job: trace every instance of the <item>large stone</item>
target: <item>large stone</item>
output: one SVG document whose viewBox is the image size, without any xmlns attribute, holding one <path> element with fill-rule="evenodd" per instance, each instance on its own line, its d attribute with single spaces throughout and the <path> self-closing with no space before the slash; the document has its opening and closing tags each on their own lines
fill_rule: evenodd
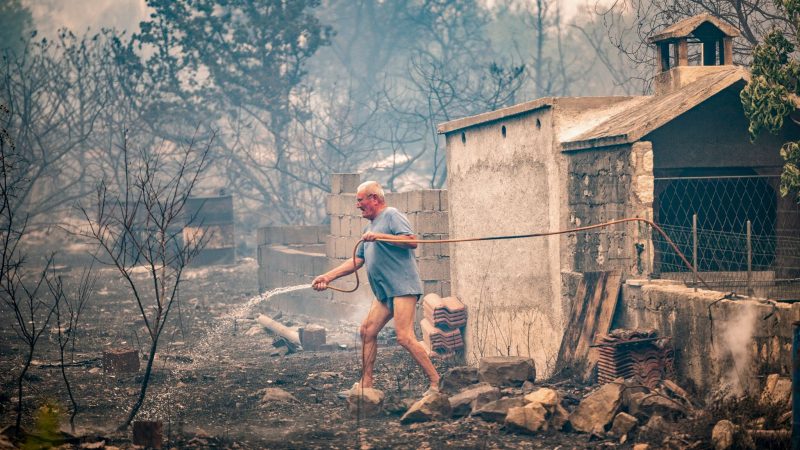
<svg viewBox="0 0 800 450">
<path fill-rule="evenodd" d="M 633 446 L 633 450 L 650 450 L 651 448 L 649 444 L 645 443 L 638 443 Z"/>
<path fill-rule="evenodd" d="M 725 450 L 730 449 L 733 445 L 736 432 L 736 426 L 731 422 L 727 420 L 720 420 L 714 427 L 712 431 L 712 436 L 711 440 L 715 450 Z"/>
<path fill-rule="evenodd" d="M 440 385 L 443 392 L 452 394 L 461 391 L 465 388 L 478 383 L 478 372 L 476 368 L 462 366 L 449 369 L 442 377 Z"/>
<path fill-rule="evenodd" d="M 546 431 L 548 427 L 547 418 L 548 412 L 542 404 L 538 403 L 531 403 L 523 407 L 513 407 L 508 410 L 505 420 L 505 425 L 512 429 L 514 429 L 529 433 L 535 433 L 539 431 Z"/>
<path fill-rule="evenodd" d="M 767 377 L 764 390 L 761 397 L 761 403 L 766 406 L 784 407 L 790 404 L 792 388 L 791 385 L 791 379 L 787 377 L 781 377 L 777 374 L 771 374 Z"/>
<path fill-rule="evenodd" d="M 505 419 L 509 409 L 515 407 L 521 407 L 525 405 L 524 399 L 519 397 L 510 397 L 508 398 L 503 398 L 486 404 L 473 412 L 473 415 L 478 416 L 487 421 L 503 422 Z"/>
<path fill-rule="evenodd" d="M 638 422 L 637 418 L 631 415 L 624 412 L 619 412 L 616 416 L 613 421 L 611 428 L 609 431 L 609 435 L 617 437 L 621 437 L 626 435 L 636 426 Z"/>
<path fill-rule="evenodd" d="M 643 396 L 639 402 L 634 415 L 641 416 L 650 416 L 659 415 L 663 417 L 668 417 L 674 419 L 681 417 L 686 416 L 686 410 L 682 403 L 677 400 L 672 399 L 660 394 L 654 392 Z"/>
<path fill-rule="evenodd" d="M 430 395 L 425 396 L 411 406 L 405 414 L 401 418 L 400 423 L 405 424 L 419 422 L 423 422 L 446 419 L 451 416 L 451 408 L 449 399 L 446 395 L 439 393 L 435 393 Z"/>
<path fill-rule="evenodd" d="M 560 403 L 560 397 L 557 391 L 549 388 L 541 388 L 532 392 L 524 397 L 525 403 L 538 403 L 544 406 L 548 412 L 552 413 L 557 405 Z"/>
<path fill-rule="evenodd" d="M 484 400 L 479 407 L 488 402 L 496 400 L 500 398 L 500 390 L 496 387 L 490 385 L 486 383 L 481 383 L 468 388 L 449 398 L 453 417 L 460 417 L 468 415 L 473 410 L 473 405 L 480 396 Z"/>
<path fill-rule="evenodd" d="M 479 365 L 478 372 L 479 380 L 497 386 L 521 386 L 526 380 L 535 381 L 536 375 L 535 364 L 531 358 L 512 356 L 497 356 L 482 358 Z"/>
<path fill-rule="evenodd" d="M 380 414 L 385 396 L 382 391 L 372 388 L 363 388 L 357 387 L 350 390 L 347 397 L 348 409 L 352 416 L 363 417 L 375 416 Z"/>
<path fill-rule="evenodd" d="M 262 405 L 273 403 L 283 403 L 292 402 L 297 403 L 300 401 L 290 393 L 282 389 L 278 388 L 264 388 L 261 400 Z"/>
<path fill-rule="evenodd" d="M 304 350 L 313 351 L 321 349 L 326 343 L 326 329 L 319 325 L 311 324 L 298 329 L 298 333 L 301 344 Z"/>
<path fill-rule="evenodd" d="M 597 390 L 585 397 L 578 406 L 571 414 L 569 420 L 575 430 L 587 433 L 591 432 L 596 425 L 606 427 L 612 420 L 618 411 L 622 400 L 623 385 L 615 382 L 605 384 Z"/>
<path fill-rule="evenodd" d="M 110 349 L 103 352 L 103 367 L 106 373 L 128 373 L 137 372 L 140 367 L 140 363 L 138 351 L 132 348 L 122 347 L 123 348 Z"/>
</svg>

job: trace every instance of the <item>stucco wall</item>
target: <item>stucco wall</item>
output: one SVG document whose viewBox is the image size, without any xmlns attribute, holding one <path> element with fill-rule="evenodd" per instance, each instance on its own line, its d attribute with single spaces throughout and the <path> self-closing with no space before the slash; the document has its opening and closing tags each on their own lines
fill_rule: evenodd
<svg viewBox="0 0 800 450">
<path fill-rule="evenodd" d="M 467 128 L 446 134 L 451 238 L 463 238 L 523 234 L 560 229 L 566 170 L 562 155 L 554 151 L 553 110 L 546 105 L 541 108 L 516 116 Z M 469 314 L 466 340 L 468 360 L 473 362 L 482 356 L 507 354 L 529 356 L 535 360 L 538 372 L 545 376 L 553 369 L 563 330 L 559 236 L 517 240 L 499 240 L 452 244 L 450 248 L 452 290 L 467 306 Z"/>
<path fill-rule="evenodd" d="M 612 328 L 653 328 L 659 331 L 659 335 L 670 337 L 674 346 L 677 377 L 682 386 L 688 387 L 698 393 L 709 394 L 722 388 L 735 392 L 757 393 L 764 376 L 771 373 L 789 374 L 791 367 L 792 322 L 797 313 L 791 306 L 785 304 L 763 303 L 752 300 L 726 300 L 721 292 L 701 290 L 695 291 L 678 283 L 661 280 L 650 282 L 639 280 L 628 280 L 624 286 Z"/>
</svg>

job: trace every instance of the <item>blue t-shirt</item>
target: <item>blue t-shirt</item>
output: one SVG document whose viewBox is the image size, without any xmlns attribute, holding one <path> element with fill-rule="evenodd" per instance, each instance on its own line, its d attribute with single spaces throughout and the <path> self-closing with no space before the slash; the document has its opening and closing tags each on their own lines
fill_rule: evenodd
<svg viewBox="0 0 800 450">
<path fill-rule="evenodd" d="M 357 251 L 357 257 L 365 260 L 369 282 L 374 293 L 378 300 L 392 307 L 391 299 L 398 296 L 421 295 L 423 291 L 413 249 L 400 247 L 392 243 L 376 242 L 362 242 Z M 404 214 L 392 207 L 387 207 L 365 228 L 364 232 L 370 232 L 394 235 L 413 235 L 410 224 Z"/>
</svg>

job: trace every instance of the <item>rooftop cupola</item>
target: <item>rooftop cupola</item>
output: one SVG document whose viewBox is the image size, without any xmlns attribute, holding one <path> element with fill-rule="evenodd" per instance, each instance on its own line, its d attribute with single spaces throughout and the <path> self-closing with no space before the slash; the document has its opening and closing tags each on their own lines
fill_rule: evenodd
<svg viewBox="0 0 800 450">
<path fill-rule="evenodd" d="M 657 64 L 656 93 L 667 91 L 693 81 L 698 74 L 689 72 L 698 72 L 687 68 L 704 67 L 700 72 L 707 73 L 709 66 L 732 66 L 732 52 L 733 38 L 739 35 L 738 30 L 710 14 L 705 13 L 687 18 L 664 29 L 657 34 L 649 38 L 648 42 L 656 47 Z"/>
</svg>

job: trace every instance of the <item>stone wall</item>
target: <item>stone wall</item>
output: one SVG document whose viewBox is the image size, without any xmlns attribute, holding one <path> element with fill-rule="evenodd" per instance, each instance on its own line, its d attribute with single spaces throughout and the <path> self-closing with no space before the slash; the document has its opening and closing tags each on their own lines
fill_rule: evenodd
<svg viewBox="0 0 800 450">
<path fill-rule="evenodd" d="M 623 284 L 622 294 L 611 328 L 654 328 L 663 336 L 670 337 L 674 346 L 676 375 L 681 385 L 701 394 L 710 394 L 723 388 L 735 393 L 757 394 L 764 376 L 771 373 L 789 374 L 791 369 L 792 323 L 798 312 L 787 304 L 759 302 L 754 300 L 731 300 L 723 298 L 725 293 L 687 288 L 683 284 L 661 280 L 649 281 L 632 279 Z"/>
<path fill-rule="evenodd" d="M 574 228 L 599 224 L 623 218 L 638 217 L 652 219 L 653 189 L 653 151 L 650 142 L 637 142 L 632 145 L 609 147 L 598 150 L 569 153 L 569 173 L 568 200 L 570 226 Z M 580 272 L 620 269 L 627 274 L 642 275 L 651 271 L 652 245 L 648 227 L 639 222 L 629 222 L 568 235 L 573 248 L 574 270 Z"/>
</svg>

